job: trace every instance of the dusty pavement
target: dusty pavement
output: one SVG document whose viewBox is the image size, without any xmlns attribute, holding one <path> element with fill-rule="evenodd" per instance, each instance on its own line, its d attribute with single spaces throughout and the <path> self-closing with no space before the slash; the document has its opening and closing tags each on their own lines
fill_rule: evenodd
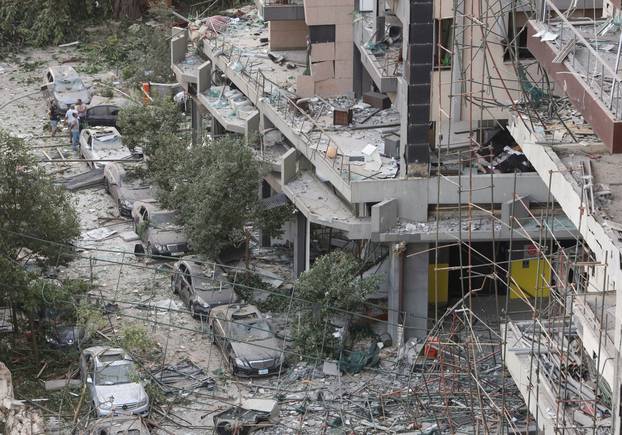
<svg viewBox="0 0 622 435">
<path fill-rule="evenodd" d="M 228 374 L 219 351 L 212 345 L 204 327 L 187 313 L 170 291 L 170 263 L 139 258 L 133 255 L 134 241 L 123 241 L 121 234 L 132 231 L 131 222 L 118 216 L 112 200 L 102 186 L 71 193 L 79 214 L 82 236 L 78 258 L 61 271 L 61 277 L 78 277 L 92 281 L 94 298 L 111 307 L 108 319 L 112 325 L 105 334 L 97 335 L 102 341 L 131 324 L 142 324 L 158 345 L 152 354 L 158 357 L 141 360 L 146 371 L 189 360 L 213 377 L 215 383 L 188 393 L 169 398 L 169 405 L 153 409 L 150 418 L 159 425 L 152 433 L 198 434 L 211 432 L 213 413 L 224 409 L 244 398 L 259 398 L 280 399 L 280 425 L 264 429 L 264 433 L 319 433 L 327 431 L 338 433 L 346 429 L 368 433 L 410 429 L 408 418 L 403 412 L 391 414 L 388 409 L 395 407 L 388 401 L 382 412 L 377 409 L 381 392 L 400 391 L 409 372 L 403 373 L 395 361 L 395 350 L 382 350 L 380 368 L 352 376 L 326 376 L 320 367 L 312 367 L 298 362 L 296 357 L 291 357 L 290 368 L 279 376 L 266 379 L 238 379 Z M 0 127 L 25 139 L 35 155 L 41 158 L 73 157 L 65 132 L 53 139 L 43 127 L 47 124 L 45 101 L 38 91 L 46 66 L 74 58 L 72 49 L 52 49 L 32 50 L 8 62 L 0 63 L 0 105 L 5 105 Z M 85 163 L 42 163 L 58 179 L 88 171 Z M 86 235 L 89 231 L 102 228 L 115 232 L 103 240 L 93 240 Z M 82 76 L 88 86 L 103 77 L 114 80 L 110 73 L 93 76 Z M 293 320 L 281 315 L 274 319 L 276 324 L 282 325 Z M 80 63 L 68 62 L 79 70 Z"/>
</svg>

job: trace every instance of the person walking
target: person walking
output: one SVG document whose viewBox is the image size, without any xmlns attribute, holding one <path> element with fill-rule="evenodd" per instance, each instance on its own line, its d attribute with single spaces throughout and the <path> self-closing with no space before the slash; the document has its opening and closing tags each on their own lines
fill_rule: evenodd
<svg viewBox="0 0 622 435">
<path fill-rule="evenodd" d="M 79 144 L 80 126 L 80 122 L 77 116 L 76 117 L 72 117 L 71 121 L 69 125 L 72 141 L 72 147 L 73 151 L 78 152 Z"/>
<path fill-rule="evenodd" d="M 65 113 L 65 118 L 64 116 L 65 123 L 68 128 L 69 134 L 69 141 L 73 146 L 73 139 L 71 127 L 73 121 L 77 116 L 77 112 L 74 107 L 70 106 L 66 112 Z"/>
<path fill-rule="evenodd" d="M 83 127 L 86 119 L 87 110 L 87 106 L 83 103 L 81 99 L 78 99 L 75 108 L 77 112 L 77 116 L 81 127 Z"/>
<path fill-rule="evenodd" d="M 50 123 L 51 131 L 51 136 L 54 137 L 57 131 L 58 127 L 59 116 L 56 110 L 56 107 L 53 101 L 49 101 L 48 108 L 48 114 Z"/>
</svg>

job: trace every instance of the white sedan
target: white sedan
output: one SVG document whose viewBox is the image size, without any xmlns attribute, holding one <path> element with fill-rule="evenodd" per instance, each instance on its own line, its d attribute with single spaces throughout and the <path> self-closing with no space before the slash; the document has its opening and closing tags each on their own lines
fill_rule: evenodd
<svg viewBox="0 0 622 435">
<path fill-rule="evenodd" d="M 131 159 L 135 156 L 123 143 L 121 135 L 115 127 L 95 127 L 82 130 L 80 136 L 80 155 L 87 160 L 87 164 L 93 168 L 97 169 L 104 168 L 107 162 L 120 160 Z"/>
</svg>

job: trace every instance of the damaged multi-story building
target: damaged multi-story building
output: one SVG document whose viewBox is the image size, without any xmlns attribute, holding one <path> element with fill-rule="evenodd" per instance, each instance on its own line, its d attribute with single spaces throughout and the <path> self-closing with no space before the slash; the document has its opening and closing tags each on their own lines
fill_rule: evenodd
<svg viewBox="0 0 622 435">
<path fill-rule="evenodd" d="M 318 252 L 349 246 L 364 257 L 377 259 L 373 271 L 383 273 L 388 332 L 396 342 L 427 335 L 449 302 L 476 295 L 481 304 L 504 314 L 504 362 L 520 389 L 540 431 L 548 433 L 580 427 L 619 428 L 619 406 L 622 303 L 617 303 L 616 283 L 620 283 L 622 218 L 618 218 L 618 154 L 622 149 L 619 66 L 621 50 L 619 3 L 555 0 L 512 2 L 501 0 L 377 0 L 256 0 L 256 6 L 233 18 L 214 16 L 172 30 L 171 65 L 178 81 L 191 97 L 194 140 L 198 142 L 203 134 L 239 134 L 271 168 L 261 187 L 262 197 L 286 197 L 298 210 L 283 237 L 293 245 L 293 274 L 297 276 L 309 268 Z M 588 395 L 567 372 L 571 353 L 595 367 Z M 506 313 L 512 306 L 526 306 L 528 324 Z M 534 350 L 535 341 L 563 356 L 556 359 Z M 608 394 L 609 414 L 596 404 Z M 583 405 L 593 403 L 592 413 Z"/>
</svg>

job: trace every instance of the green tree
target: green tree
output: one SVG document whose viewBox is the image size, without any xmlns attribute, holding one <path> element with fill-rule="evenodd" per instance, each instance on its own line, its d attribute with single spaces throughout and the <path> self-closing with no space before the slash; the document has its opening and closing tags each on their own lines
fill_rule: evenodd
<svg viewBox="0 0 622 435">
<path fill-rule="evenodd" d="M 338 350 L 339 344 L 333 335 L 334 330 L 330 325 L 331 317 L 344 317 L 343 311 L 354 313 L 362 309 L 367 296 L 377 288 L 378 282 L 378 277 L 361 277 L 362 263 L 358 258 L 344 251 L 335 250 L 317 259 L 312 268 L 301 275 L 296 285 L 295 290 L 296 301 L 295 306 L 299 318 L 295 323 L 293 333 L 295 345 L 302 354 L 320 356 L 329 355 L 333 356 Z"/>
<path fill-rule="evenodd" d="M 51 265 L 64 263 L 70 260 L 72 250 L 67 244 L 77 238 L 80 234 L 77 215 L 65 191 L 54 184 L 52 178 L 39 167 L 22 140 L 0 130 L 0 278 L 3 303 L 8 304 L 12 307 L 14 325 L 18 326 L 17 313 L 25 314 L 33 327 L 38 315 L 38 308 L 57 302 L 64 298 L 66 289 L 60 290 L 57 298 L 56 289 L 33 283 L 33 275 L 25 271 L 23 267 L 24 262 L 30 258 L 35 258 L 44 267 Z M 33 346 L 36 346 L 36 333 L 33 333 Z"/>
<path fill-rule="evenodd" d="M 124 143 L 132 150 L 141 146 L 146 155 L 153 156 L 160 147 L 165 147 L 169 150 L 174 148 L 170 145 L 181 145 L 181 140 L 175 132 L 179 131 L 183 116 L 173 101 L 166 99 L 156 99 L 153 103 L 146 106 L 138 105 L 132 105 L 122 109 L 118 116 L 118 126 L 123 131 Z"/>
</svg>

